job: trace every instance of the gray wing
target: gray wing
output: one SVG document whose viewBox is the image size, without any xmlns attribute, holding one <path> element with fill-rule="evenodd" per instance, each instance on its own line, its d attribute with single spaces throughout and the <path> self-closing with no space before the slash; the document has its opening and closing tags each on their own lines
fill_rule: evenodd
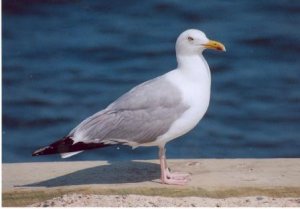
<svg viewBox="0 0 300 209">
<path fill-rule="evenodd" d="M 107 143 L 121 143 L 130 144 L 134 143 L 139 144 L 148 143 L 156 140 L 160 136 L 167 132 L 174 121 L 188 109 L 188 106 L 182 103 L 181 92 L 180 94 L 179 90 L 162 76 L 141 84 L 126 93 L 105 109 L 93 115 L 85 120 L 80 124 L 70 133 L 76 140 L 83 141 L 87 141 Z"/>
</svg>

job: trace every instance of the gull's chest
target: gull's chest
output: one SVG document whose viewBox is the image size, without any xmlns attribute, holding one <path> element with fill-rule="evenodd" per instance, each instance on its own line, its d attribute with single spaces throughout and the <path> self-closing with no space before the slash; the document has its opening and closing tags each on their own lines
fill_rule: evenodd
<svg viewBox="0 0 300 209">
<path fill-rule="evenodd" d="M 190 80 L 182 76 L 177 76 L 176 74 L 172 76 L 172 82 L 176 83 L 177 88 L 181 94 L 181 102 L 190 107 L 171 125 L 171 126 L 168 132 L 160 137 L 157 142 L 163 144 L 186 133 L 196 126 L 202 118 L 207 110 L 209 104 L 210 96 L 210 78 L 198 79 L 194 80 Z"/>
<path fill-rule="evenodd" d="M 197 82 L 187 82 L 183 83 L 186 85 L 181 85 L 179 88 L 181 89 L 183 102 L 189 106 L 190 108 L 182 115 L 183 119 L 186 124 L 186 126 L 191 126 L 192 128 L 199 122 L 206 112 L 209 105 L 210 97 L 210 80 L 206 79 L 199 79 L 199 81 Z"/>
<path fill-rule="evenodd" d="M 209 101 L 210 95 L 210 82 L 207 80 L 203 79 L 196 82 L 187 82 L 181 83 L 183 84 L 177 87 L 179 88 L 181 93 L 182 101 L 188 105 L 193 109 L 200 109 L 203 107 L 207 106 Z"/>
</svg>

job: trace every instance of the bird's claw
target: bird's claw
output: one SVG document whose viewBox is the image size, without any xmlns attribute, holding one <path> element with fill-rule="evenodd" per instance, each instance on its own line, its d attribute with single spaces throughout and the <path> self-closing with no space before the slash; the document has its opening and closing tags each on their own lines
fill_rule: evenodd
<svg viewBox="0 0 300 209">
<path fill-rule="evenodd" d="M 162 183 L 167 184 L 179 185 L 183 185 L 187 184 L 187 183 L 190 179 L 190 175 L 189 173 L 185 173 L 175 172 L 172 173 L 169 168 L 166 168 L 164 175 L 166 176 L 162 177 Z"/>
<path fill-rule="evenodd" d="M 176 185 L 186 185 L 188 181 L 187 179 L 175 179 L 167 178 L 163 178 L 162 181 L 163 184 Z"/>
</svg>

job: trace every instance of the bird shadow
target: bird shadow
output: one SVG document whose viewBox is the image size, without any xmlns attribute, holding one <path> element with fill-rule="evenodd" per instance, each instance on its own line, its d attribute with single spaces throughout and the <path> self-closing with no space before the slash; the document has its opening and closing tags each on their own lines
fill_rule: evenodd
<svg viewBox="0 0 300 209">
<path fill-rule="evenodd" d="M 144 162 L 125 161 L 123 162 L 118 162 L 107 165 L 102 165 L 84 169 L 67 174 L 46 180 L 29 184 L 16 186 L 14 187 L 47 187 L 70 186 L 77 185 L 100 184 L 111 184 L 134 183 L 148 181 L 152 181 L 159 178 L 160 175 L 159 170 L 159 165 L 154 163 Z"/>
</svg>

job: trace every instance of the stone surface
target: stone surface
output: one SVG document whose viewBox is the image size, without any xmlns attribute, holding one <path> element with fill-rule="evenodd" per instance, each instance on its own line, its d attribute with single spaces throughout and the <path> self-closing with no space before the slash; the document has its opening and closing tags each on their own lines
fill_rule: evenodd
<svg viewBox="0 0 300 209">
<path fill-rule="evenodd" d="M 190 197 L 185 197 L 177 198 L 154 196 L 128 195 L 95 195 L 73 194 L 69 194 L 39 203 L 36 203 L 29 206 L 36 207 L 87 207 L 85 206 L 92 207 L 237 207 L 241 206 L 246 207 L 300 207 L 300 198 L 286 198 L 260 197 L 262 199 L 258 200 L 257 197 L 242 197 L 218 198 Z"/>
<path fill-rule="evenodd" d="M 190 182 L 185 186 L 173 186 L 160 184 L 159 176 L 160 172 L 158 160 L 112 162 L 98 161 L 64 162 L 32 163 L 21 163 L 3 164 L 2 168 L 3 176 L 2 186 L 3 192 L 3 202 L 13 206 L 15 200 L 20 201 L 14 205 L 22 205 L 31 201 L 44 200 L 66 194 L 82 192 L 86 194 L 108 195 L 129 194 L 160 196 L 196 196 L 221 198 L 226 197 L 249 196 L 256 196 L 258 202 L 261 196 L 286 197 L 300 197 L 300 159 L 187 159 L 185 160 L 170 160 L 169 165 L 172 170 L 177 171 L 188 172 L 192 174 Z"/>
</svg>

